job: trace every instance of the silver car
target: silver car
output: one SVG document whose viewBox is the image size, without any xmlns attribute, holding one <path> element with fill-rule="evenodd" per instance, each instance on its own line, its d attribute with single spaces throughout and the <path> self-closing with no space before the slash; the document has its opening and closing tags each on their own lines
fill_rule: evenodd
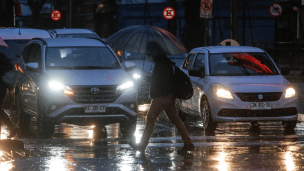
<svg viewBox="0 0 304 171">
<path fill-rule="evenodd" d="M 28 44 L 22 54 L 23 63 L 18 67 L 20 74 L 16 88 L 17 117 L 19 118 L 19 125 L 22 131 L 27 130 L 31 120 L 37 120 L 37 125 L 39 132 L 42 137 L 49 137 L 53 135 L 54 129 L 54 125 L 60 123 L 68 123 L 80 125 L 90 125 L 103 126 L 109 124 L 120 123 L 121 133 L 126 136 L 133 134 L 136 126 L 138 99 L 137 98 L 137 90 L 134 88 L 132 80 L 127 73 L 126 70 L 136 67 L 135 63 L 120 63 L 113 51 L 98 39 L 75 38 L 57 39 L 48 38 L 50 39 L 34 39 Z"/>
<path fill-rule="evenodd" d="M 297 107 L 297 95 L 294 88 L 288 82 L 283 75 L 289 74 L 290 69 L 286 67 L 281 67 L 280 71 L 269 55 L 263 50 L 255 47 L 235 46 L 215 46 L 213 47 L 202 47 L 193 49 L 189 54 L 181 67 L 183 71 L 189 75 L 194 88 L 194 94 L 192 98 L 188 100 L 183 100 L 177 101 L 177 106 L 182 120 L 184 120 L 189 116 L 196 116 L 200 117 L 204 129 L 209 130 L 215 130 L 218 122 L 251 122 L 254 126 L 259 121 L 281 121 L 286 129 L 294 129 L 296 125 L 298 116 Z"/>
</svg>

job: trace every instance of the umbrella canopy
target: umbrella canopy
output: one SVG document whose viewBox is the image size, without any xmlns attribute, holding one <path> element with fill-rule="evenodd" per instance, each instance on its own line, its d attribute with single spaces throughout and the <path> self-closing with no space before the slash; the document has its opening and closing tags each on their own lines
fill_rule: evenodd
<svg viewBox="0 0 304 171">
<path fill-rule="evenodd" d="M 0 46 L 7 47 L 8 47 L 8 46 L 4 40 L 0 37 Z"/>
<path fill-rule="evenodd" d="M 135 25 L 123 29 L 115 33 L 105 40 L 106 43 L 113 48 L 115 48 L 131 52 L 147 54 L 160 55 L 172 55 L 183 54 L 187 52 L 181 41 L 169 32 L 161 28 L 153 26 L 145 25 Z"/>
</svg>

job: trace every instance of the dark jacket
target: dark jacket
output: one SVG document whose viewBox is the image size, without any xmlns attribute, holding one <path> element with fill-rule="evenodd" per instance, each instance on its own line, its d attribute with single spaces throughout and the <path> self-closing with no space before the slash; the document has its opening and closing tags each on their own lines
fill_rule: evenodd
<svg viewBox="0 0 304 171">
<path fill-rule="evenodd" d="M 157 97 L 161 97 L 166 96 L 172 93 L 173 85 L 173 65 L 174 63 L 165 55 L 159 55 L 155 57 L 154 58 L 154 63 L 155 63 L 152 75 L 150 78 L 147 78 L 148 82 L 150 82 L 150 98 L 153 99 Z"/>
<path fill-rule="evenodd" d="M 0 77 L 1 75 L 0 80 L 0 93 L 2 97 L 4 92 L 4 96 L 6 92 L 6 88 L 7 88 L 2 79 L 2 77 L 5 73 L 6 72 L 12 69 L 13 69 L 14 66 L 6 56 L 6 55 L 0 52 Z"/>
</svg>

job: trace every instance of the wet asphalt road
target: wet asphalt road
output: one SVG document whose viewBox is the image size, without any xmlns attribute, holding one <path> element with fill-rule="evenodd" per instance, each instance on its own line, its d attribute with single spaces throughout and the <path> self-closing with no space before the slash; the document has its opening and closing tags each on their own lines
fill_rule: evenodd
<svg viewBox="0 0 304 171">
<path fill-rule="evenodd" d="M 53 171 L 68 170 L 82 170 L 86 171 L 95 170 L 184 170 L 248 170 L 304 170 L 304 122 L 299 121 L 294 131 L 286 132 L 280 122 L 261 122 L 259 127 L 251 127 L 250 123 L 220 123 L 215 132 L 205 132 L 193 118 L 186 121 L 187 128 L 196 147 L 196 150 L 188 153 L 178 154 L 177 150 L 183 146 L 183 144 L 178 132 L 168 120 L 165 115 L 161 115 L 158 120 L 148 147 L 144 155 L 133 151 L 127 143 L 127 139 L 122 138 L 119 129 L 119 124 L 107 125 L 107 138 L 99 139 L 93 139 L 93 135 L 94 131 L 92 126 L 82 127 L 75 125 L 68 125 L 64 124 L 56 126 L 53 139 L 38 139 L 35 135 L 36 128 L 33 125 L 32 130 L 33 136 L 27 139 L 21 139 L 24 143 L 26 149 L 9 152 L 0 151 L 0 171 L 13 170 L 49 170 Z M 135 136 L 136 141 L 140 141 L 146 120 L 145 114 L 139 114 Z M 302 95 L 304 91 L 304 83 L 296 84 L 295 85 L 300 94 L 299 113 L 304 113 L 303 107 L 304 99 Z M 2 125 L 2 131 L 1 138 L 5 139 L 7 134 L 6 127 Z M 304 115 L 300 115 L 300 119 Z"/>
</svg>

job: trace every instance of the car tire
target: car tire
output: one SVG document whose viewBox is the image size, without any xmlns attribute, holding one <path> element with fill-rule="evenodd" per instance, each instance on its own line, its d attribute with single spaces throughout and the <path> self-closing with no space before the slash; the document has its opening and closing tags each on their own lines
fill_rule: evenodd
<svg viewBox="0 0 304 171">
<path fill-rule="evenodd" d="M 297 121 L 282 121 L 282 124 L 285 128 L 285 130 L 294 130 L 295 126 L 296 128 Z"/>
<path fill-rule="evenodd" d="M 175 101 L 176 110 L 182 122 L 185 122 L 187 118 L 187 115 L 180 110 L 180 101 L 181 100 L 177 99 Z"/>
<path fill-rule="evenodd" d="M 23 112 L 23 106 L 22 102 L 21 95 L 20 93 L 17 93 L 15 97 L 15 99 L 16 109 L 15 114 L 12 119 L 19 128 L 19 136 L 22 137 L 22 138 L 27 136 L 30 131 L 31 117 L 31 116 Z"/>
<path fill-rule="evenodd" d="M 38 105 L 38 110 L 37 127 L 40 139 L 41 138 L 51 138 L 53 136 L 54 132 L 55 124 L 53 119 L 48 117 L 46 117 L 46 114 L 43 109 L 43 105 L 41 104 Z"/>
<path fill-rule="evenodd" d="M 133 136 L 134 132 L 135 134 L 136 126 L 136 122 L 137 122 L 136 118 L 128 122 L 124 122 L 120 123 L 120 130 L 123 138 L 124 137 L 129 137 Z"/>
<path fill-rule="evenodd" d="M 206 131 L 214 131 L 216 129 L 217 125 L 217 124 L 215 121 L 214 123 L 211 115 L 210 108 L 210 107 L 206 96 L 203 96 L 201 106 L 200 116 L 202 121 L 203 129 Z"/>
</svg>

